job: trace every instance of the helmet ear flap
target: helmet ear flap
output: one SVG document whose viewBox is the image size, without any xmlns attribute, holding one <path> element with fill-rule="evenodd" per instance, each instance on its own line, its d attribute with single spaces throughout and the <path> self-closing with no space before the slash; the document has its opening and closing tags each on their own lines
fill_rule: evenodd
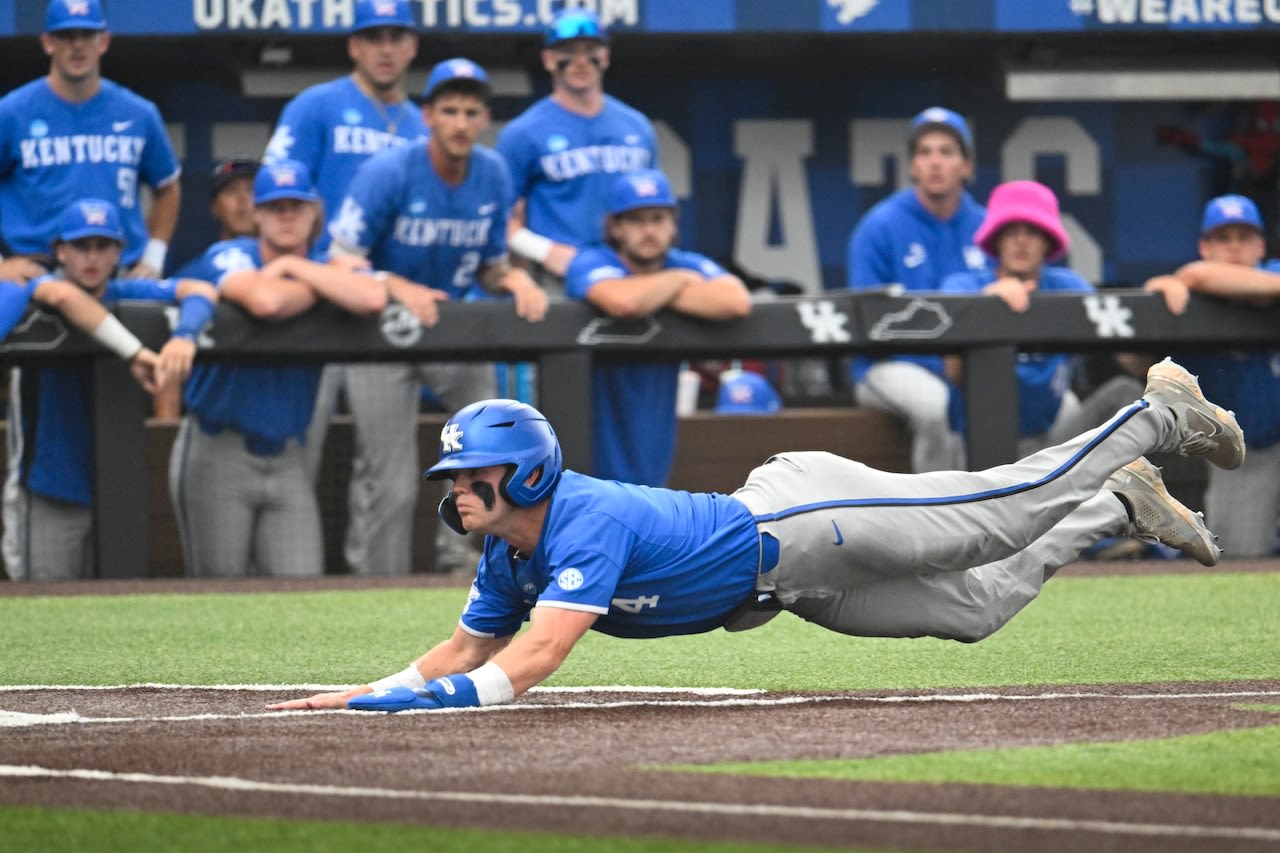
<svg viewBox="0 0 1280 853">
<path fill-rule="evenodd" d="M 438 507 L 438 513 L 443 522 L 456 533 L 464 536 L 469 533 L 463 524 L 451 491 L 448 491 Z"/>
</svg>

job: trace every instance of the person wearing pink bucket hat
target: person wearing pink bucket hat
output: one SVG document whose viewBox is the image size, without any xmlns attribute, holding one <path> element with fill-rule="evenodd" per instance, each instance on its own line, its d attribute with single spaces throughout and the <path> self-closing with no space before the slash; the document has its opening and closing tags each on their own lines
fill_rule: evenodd
<svg viewBox="0 0 1280 853">
<path fill-rule="evenodd" d="M 975 243 L 994 260 L 993 268 L 953 274 L 943 280 L 941 290 L 953 293 L 980 293 L 1001 297 L 1013 312 L 1024 313 L 1030 308 L 1031 295 L 1036 292 L 1093 292 L 1093 287 L 1072 270 L 1049 263 L 1062 258 L 1070 247 L 1070 238 L 1062 223 L 1057 198 L 1051 189 L 1037 182 L 1024 180 L 1002 183 L 992 191 L 983 223 L 975 234 Z M 1137 380 L 1122 375 L 1101 386 L 1082 403 L 1071 389 L 1074 360 L 1069 353 L 1020 353 L 1017 370 L 1019 394 L 1020 454 L 1027 455 L 1055 442 L 1059 438 L 1099 425 L 1135 393 L 1140 393 Z M 964 398 L 958 387 L 962 376 L 962 361 L 956 357 L 946 358 L 948 379 L 952 383 L 948 414 L 951 428 L 962 435 L 966 427 Z"/>
</svg>

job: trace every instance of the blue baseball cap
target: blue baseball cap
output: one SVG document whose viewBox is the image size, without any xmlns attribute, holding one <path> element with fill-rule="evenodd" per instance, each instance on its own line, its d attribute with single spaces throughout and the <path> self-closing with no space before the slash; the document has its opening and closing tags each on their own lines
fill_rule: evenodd
<svg viewBox="0 0 1280 853">
<path fill-rule="evenodd" d="M 368 29 L 380 27 L 397 27 L 416 31 L 417 25 L 409 6 L 408 0 L 359 0 L 355 5 L 354 23 L 349 33 L 353 34 Z"/>
<path fill-rule="evenodd" d="M 1253 201 L 1243 195 L 1229 194 L 1211 199 L 1204 208 L 1201 226 L 1201 236 L 1205 235 L 1218 228 L 1229 225 L 1242 225 L 1256 229 L 1260 233 L 1266 232 L 1257 206 Z"/>
<path fill-rule="evenodd" d="M 310 172 L 306 165 L 296 160 L 284 159 L 262 164 L 254 180 L 254 205 L 260 205 L 282 199 L 294 199 L 302 201 L 317 201 L 319 197 L 315 190 Z"/>
<path fill-rule="evenodd" d="M 108 201 L 95 198 L 84 198 L 73 202 L 64 212 L 60 220 L 57 240 L 62 243 L 90 237 L 103 237 L 124 244 L 125 236 L 116 206 Z"/>
<path fill-rule="evenodd" d="M 619 175 L 612 188 L 608 197 L 607 214 L 616 215 L 637 209 L 653 207 L 665 207 L 676 208 L 678 204 L 668 180 L 661 171 L 653 169 L 641 169 Z"/>
<path fill-rule="evenodd" d="M 942 107 L 935 106 L 925 109 L 911 120 L 908 150 L 913 153 L 917 143 L 921 136 L 928 132 L 940 130 L 951 134 L 959 143 L 966 159 L 971 159 L 973 154 L 973 139 L 966 121 L 958 113 Z"/>
<path fill-rule="evenodd" d="M 459 57 L 445 60 L 438 63 L 431 69 L 423 91 L 423 100 L 429 102 L 433 100 L 441 87 L 456 83 L 459 89 L 470 93 L 474 90 L 482 99 L 487 98 L 490 92 L 490 87 L 488 75 L 483 68 L 471 60 Z"/>
<path fill-rule="evenodd" d="M 761 375 L 747 371 L 726 371 L 721 377 L 716 407 L 716 412 L 720 414 L 773 414 L 782 408 L 781 398 L 771 384 Z"/>
<path fill-rule="evenodd" d="M 107 23 L 99 0 L 50 0 L 46 11 L 45 32 L 54 32 L 68 30 L 107 30 Z"/>
<path fill-rule="evenodd" d="M 552 47 L 563 42 L 579 39 L 588 39 L 607 44 L 609 40 L 608 33 L 594 12 L 584 9 L 565 9 L 556 15 L 544 33 L 544 47 Z"/>
</svg>

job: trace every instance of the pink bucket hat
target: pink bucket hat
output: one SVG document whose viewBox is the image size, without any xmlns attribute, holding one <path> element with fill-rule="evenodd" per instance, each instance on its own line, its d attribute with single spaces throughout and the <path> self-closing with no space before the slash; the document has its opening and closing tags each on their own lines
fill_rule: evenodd
<svg viewBox="0 0 1280 853">
<path fill-rule="evenodd" d="M 1046 261 L 1056 261 L 1063 257 L 1069 249 L 1070 239 L 1061 222 L 1058 200 L 1052 190 L 1036 181 L 1010 181 L 997 186 L 991 194 L 985 219 L 975 234 L 974 241 L 985 253 L 993 257 L 997 255 L 996 238 L 1003 227 L 1016 222 L 1022 222 L 1035 226 L 1047 234 L 1051 243 Z"/>
</svg>

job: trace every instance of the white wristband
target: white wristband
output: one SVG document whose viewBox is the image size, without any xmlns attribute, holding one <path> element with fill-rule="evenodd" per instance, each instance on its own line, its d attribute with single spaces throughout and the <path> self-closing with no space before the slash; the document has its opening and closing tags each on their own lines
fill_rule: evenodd
<svg viewBox="0 0 1280 853">
<path fill-rule="evenodd" d="M 141 257 L 140 262 L 155 270 L 158 275 L 162 273 L 167 255 L 168 244 L 162 240 L 151 237 L 148 241 Z"/>
<path fill-rule="evenodd" d="M 474 684 L 479 702 L 481 706 L 503 704 L 512 701 L 515 697 L 514 689 L 506 673 L 496 664 L 491 661 L 466 674 Z"/>
<path fill-rule="evenodd" d="M 548 256 L 553 246 L 553 241 L 526 228 L 520 228 L 511 238 L 509 242 L 510 249 L 517 254 L 539 263 L 543 263 Z"/>
<path fill-rule="evenodd" d="M 415 690 L 420 690 L 424 688 L 426 683 L 418 669 L 416 663 L 412 663 L 404 670 L 391 676 L 370 683 L 370 687 L 376 692 L 389 689 L 393 687 L 405 687 Z"/>
<path fill-rule="evenodd" d="M 92 333 L 93 339 L 115 353 L 126 361 L 131 361 L 144 347 L 141 341 L 134 335 L 113 315 L 108 314 L 99 326 Z"/>
</svg>

